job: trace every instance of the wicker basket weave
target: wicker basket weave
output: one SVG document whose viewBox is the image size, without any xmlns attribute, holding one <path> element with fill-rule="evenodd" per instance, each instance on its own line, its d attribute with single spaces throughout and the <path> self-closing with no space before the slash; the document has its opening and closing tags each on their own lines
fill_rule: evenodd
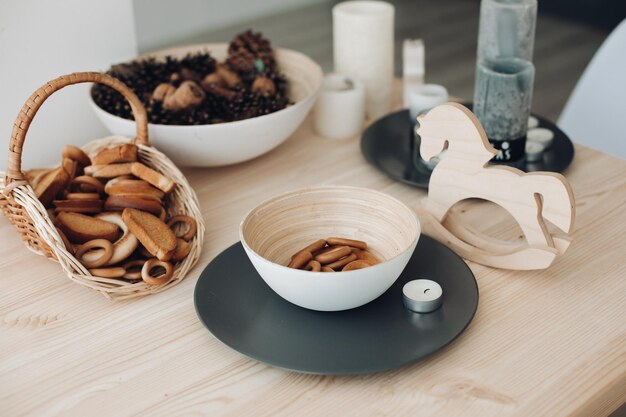
<svg viewBox="0 0 626 417">
<path fill-rule="evenodd" d="M 8 166 L 5 174 L 0 176 L 0 207 L 3 213 L 16 228 L 27 246 L 36 253 L 41 254 L 60 263 L 63 269 L 73 281 L 97 291 L 111 299 L 127 299 L 160 292 L 180 282 L 197 261 L 200 254 L 205 230 L 196 194 L 180 171 L 165 155 L 148 144 L 148 128 L 146 111 L 139 99 L 128 87 L 118 80 L 105 74 L 94 72 L 82 72 L 62 76 L 45 84 L 33 93 L 23 106 L 14 124 L 10 141 Z M 33 118 L 45 100 L 55 92 L 67 86 L 86 82 L 95 82 L 104 84 L 120 92 L 129 102 L 136 122 L 137 135 L 133 142 L 139 147 L 139 161 L 166 176 L 176 183 L 176 189 L 166 196 L 165 204 L 168 215 L 184 214 L 193 217 L 198 225 L 196 235 L 190 242 L 191 250 L 188 256 L 174 266 L 174 272 L 170 281 L 163 285 L 154 286 L 141 281 L 137 283 L 122 280 L 103 278 L 90 275 L 87 269 L 67 250 L 48 213 L 36 196 L 21 169 L 21 159 L 25 137 Z M 82 148 L 90 156 L 94 156 L 100 149 L 133 141 L 132 139 L 117 137 L 109 137 L 90 142 Z"/>
</svg>

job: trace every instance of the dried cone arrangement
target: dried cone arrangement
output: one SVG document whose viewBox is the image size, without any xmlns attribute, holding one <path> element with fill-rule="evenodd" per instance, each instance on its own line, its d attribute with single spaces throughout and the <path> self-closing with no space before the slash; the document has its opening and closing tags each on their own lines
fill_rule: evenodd
<svg viewBox="0 0 626 417">
<path fill-rule="evenodd" d="M 21 170 L 21 153 L 27 129 L 14 129 L 10 147 L 11 155 L 5 181 L 0 186 L 2 193 L 0 203 L 3 213 L 16 227 L 29 247 L 59 262 L 72 280 L 97 291 L 112 299 L 133 298 L 161 291 L 181 281 L 199 257 L 204 231 L 197 197 L 182 174 L 165 155 L 147 144 L 147 115 L 138 98 L 121 82 L 104 74 L 96 73 L 74 73 L 51 81 L 35 92 L 23 107 L 15 126 L 28 126 L 42 103 L 59 88 L 82 82 L 100 82 L 118 91 L 129 101 L 137 122 L 137 138 L 133 141 L 117 136 L 89 142 L 83 149 L 69 145 L 63 149 L 60 166 L 51 169 Z"/>
<path fill-rule="evenodd" d="M 148 59 L 113 66 L 107 73 L 123 81 L 138 95 L 147 110 L 150 123 L 172 125 L 201 125 L 241 120 L 271 113 L 285 108 L 289 103 L 287 92 L 287 81 L 278 70 L 273 49 L 269 40 L 261 34 L 249 30 L 239 34 L 230 42 L 225 62 L 219 63 L 207 53 L 189 55 L 181 59 L 168 57 L 163 61 Z M 118 92 L 106 86 L 94 85 L 91 94 L 96 104 L 107 112 L 128 119 L 132 119 L 131 107 Z"/>
</svg>

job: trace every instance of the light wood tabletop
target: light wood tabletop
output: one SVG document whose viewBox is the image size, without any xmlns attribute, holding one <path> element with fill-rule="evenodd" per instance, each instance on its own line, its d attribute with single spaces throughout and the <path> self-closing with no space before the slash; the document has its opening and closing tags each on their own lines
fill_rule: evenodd
<svg viewBox="0 0 626 417">
<path fill-rule="evenodd" d="M 626 161 L 577 145 L 573 165 L 564 173 L 574 188 L 577 211 L 573 242 L 567 253 L 546 270 L 525 272 L 498 270 L 470 263 L 480 289 L 479 309 L 472 323 L 457 340 L 429 358 L 400 369 L 372 375 L 332 377 L 287 372 L 246 358 L 217 341 L 199 322 L 193 306 L 193 288 L 203 268 L 222 251 L 238 240 L 238 224 L 245 213 L 267 197 L 307 185 L 340 184 L 373 188 L 391 194 L 417 210 L 426 192 L 394 181 L 367 164 L 360 152 L 358 139 L 331 141 L 315 136 L 310 117 L 286 143 L 265 156 L 234 166 L 184 171 L 198 195 L 207 228 L 204 250 L 197 266 L 181 284 L 165 292 L 135 300 L 111 302 L 100 295 L 70 282 L 57 265 L 28 251 L 6 219 L 0 220 L 0 415 L 79 416 L 297 415 L 484 416 L 607 416 L 626 400 Z M 496 237 L 518 239 L 520 231 L 503 210 L 485 203 L 469 202 L 454 207 L 470 224 Z"/>
</svg>

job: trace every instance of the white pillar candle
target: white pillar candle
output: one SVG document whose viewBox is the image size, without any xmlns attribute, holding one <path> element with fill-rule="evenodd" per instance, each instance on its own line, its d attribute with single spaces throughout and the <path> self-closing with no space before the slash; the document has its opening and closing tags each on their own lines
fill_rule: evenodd
<svg viewBox="0 0 626 417">
<path fill-rule="evenodd" d="M 364 120 L 364 106 L 365 92 L 363 84 L 358 80 L 339 74 L 329 74 L 324 78 L 314 111 L 314 128 L 322 136 L 332 139 L 344 139 L 357 136 L 361 131 Z"/>
<path fill-rule="evenodd" d="M 417 86 L 409 90 L 409 108 L 411 119 L 414 123 L 418 115 L 448 101 L 448 93 L 446 88 L 440 85 L 434 84 L 422 84 L 424 85 Z"/>
<path fill-rule="evenodd" d="M 424 83 L 425 64 L 424 51 L 424 44 L 422 39 L 405 39 L 403 43 L 403 103 L 405 108 L 409 108 L 409 92 Z"/>
<path fill-rule="evenodd" d="M 391 96 L 394 71 L 394 6 L 386 2 L 380 1 L 349 1 L 337 4 L 333 9 L 333 28 L 334 66 L 335 72 L 347 75 L 362 81 L 365 87 L 366 97 L 366 112 L 368 117 L 375 119 L 387 114 L 391 108 Z"/>
<path fill-rule="evenodd" d="M 441 286 L 437 283 L 433 281 L 425 279 L 418 279 L 407 282 L 403 287 L 403 301 L 406 307 L 410 310 L 419 313 L 426 313 L 431 312 L 437 309 L 441 306 L 443 292 Z"/>
</svg>

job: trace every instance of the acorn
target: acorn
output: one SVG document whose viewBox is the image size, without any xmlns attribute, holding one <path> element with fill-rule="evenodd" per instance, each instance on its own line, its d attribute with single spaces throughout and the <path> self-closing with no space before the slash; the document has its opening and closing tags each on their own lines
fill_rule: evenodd
<svg viewBox="0 0 626 417">
<path fill-rule="evenodd" d="M 163 100 L 163 109 L 174 111 L 179 111 L 183 109 L 199 105 L 205 99 L 205 93 L 194 81 L 184 81 L 175 91 L 165 96 Z"/>
<path fill-rule="evenodd" d="M 262 76 L 258 76 L 254 81 L 251 88 L 253 92 L 258 93 L 265 96 L 273 96 L 276 92 L 276 88 L 274 82 L 270 79 L 266 77 Z"/>
<path fill-rule="evenodd" d="M 165 99 L 176 91 L 176 89 L 172 84 L 166 83 L 160 83 L 155 89 L 152 94 L 152 98 L 155 100 L 160 101 L 164 101 Z"/>
</svg>

